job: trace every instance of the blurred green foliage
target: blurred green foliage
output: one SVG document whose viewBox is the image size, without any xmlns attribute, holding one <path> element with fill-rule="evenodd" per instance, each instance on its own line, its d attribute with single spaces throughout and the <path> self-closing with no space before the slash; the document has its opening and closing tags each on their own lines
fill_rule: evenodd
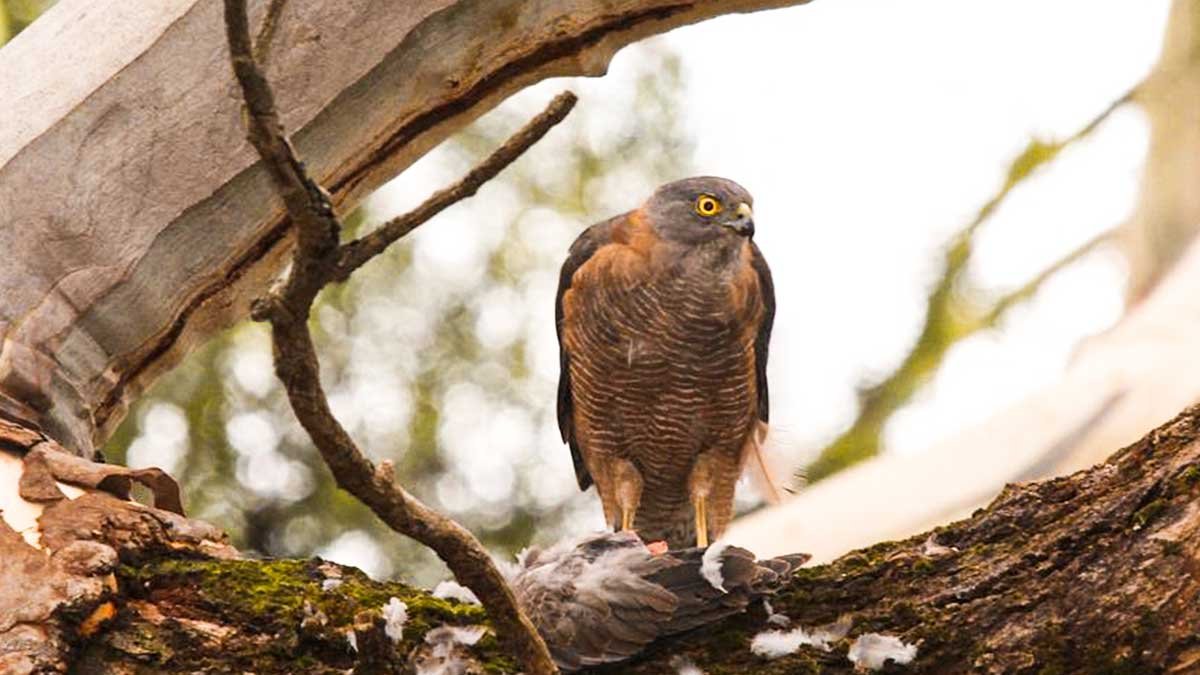
<svg viewBox="0 0 1200 675">
<path fill-rule="evenodd" d="M 0 45 L 5 43 L 34 21 L 42 13 L 54 4 L 56 0 L 0 0 Z"/>
<path fill-rule="evenodd" d="M 423 500 L 458 519 L 499 555 L 511 555 L 534 540 L 555 540 L 565 532 L 602 526 L 594 497 L 577 491 L 568 452 L 558 437 L 554 408 L 558 362 L 552 307 L 557 274 L 568 245 L 584 226 L 635 206 L 655 185 L 686 174 L 692 150 L 674 111 L 683 86 L 678 57 L 666 52 L 638 45 L 636 77 L 622 92 L 580 81 L 581 103 L 566 121 L 474 198 L 447 211 L 342 285 L 327 289 L 314 309 L 312 324 L 322 362 L 322 377 L 335 412 L 373 460 L 393 459 L 399 481 Z M 382 527 L 368 510 L 337 488 L 294 418 L 270 367 L 270 341 L 264 326 L 246 322 L 216 337 L 161 380 L 138 402 L 104 451 L 110 462 L 162 465 L 181 482 L 189 514 L 223 526 L 242 550 L 268 556 L 333 555 L 383 577 L 397 575 L 426 586 L 447 574 L 430 552 Z M 370 229 L 399 210 L 395 203 L 413 204 L 455 178 L 496 147 L 535 110 L 519 101 L 502 106 L 460 133 L 349 217 L 347 236 Z"/>
<path fill-rule="evenodd" d="M 859 410 L 855 420 L 824 449 L 804 471 L 806 480 L 815 482 L 880 453 L 883 448 L 883 434 L 887 423 L 895 412 L 909 403 L 937 372 L 951 347 L 979 331 L 997 328 L 1009 308 L 1031 298 L 1041 283 L 1103 242 L 1108 233 L 1084 243 L 1012 292 L 999 296 L 966 283 L 966 274 L 975 246 L 975 236 L 1013 190 L 1059 156 L 1062 150 L 1087 137 L 1120 106 L 1134 98 L 1136 87 L 1117 100 L 1073 134 L 1061 140 L 1030 139 L 1023 150 L 1010 162 L 1003 184 L 983 205 L 968 224 L 955 234 L 945 249 L 941 272 L 928 294 L 922 329 L 915 343 L 896 369 L 881 380 L 859 389 Z"/>
</svg>

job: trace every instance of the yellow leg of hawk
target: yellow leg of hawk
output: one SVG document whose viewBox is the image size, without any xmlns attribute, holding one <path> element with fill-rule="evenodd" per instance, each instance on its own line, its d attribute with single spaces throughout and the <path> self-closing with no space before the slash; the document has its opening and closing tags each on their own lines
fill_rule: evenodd
<svg viewBox="0 0 1200 675">
<path fill-rule="evenodd" d="M 624 531 L 634 529 L 635 516 L 639 505 L 643 486 L 643 480 L 639 471 L 629 460 L 617 460 L 614 473 L 616 502 L 621 514 L 620 529 Z"/>
<path fill-rule="evenodd" d="M 707 512 L 706 507 L 706 497 L 703 495 L 697 495 L 694 500 L 695 520 L 696 542 L 697 547 L 704 548 L 708 546 Z"/>
</svg>

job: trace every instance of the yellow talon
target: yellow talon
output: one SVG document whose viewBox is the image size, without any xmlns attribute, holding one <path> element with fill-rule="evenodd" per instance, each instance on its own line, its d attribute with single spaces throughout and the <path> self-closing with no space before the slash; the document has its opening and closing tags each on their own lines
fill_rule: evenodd
<svg viewBox="0 0 1200 675">
<path fill-rule="evenodd" d="M 698 548 L 706 548 L 708 545 L 707 520 L 706 513 L 706 500 L 704 496 L 697 496 L 695 499 L 695 509 L 696 539 Z"/>
</svg>

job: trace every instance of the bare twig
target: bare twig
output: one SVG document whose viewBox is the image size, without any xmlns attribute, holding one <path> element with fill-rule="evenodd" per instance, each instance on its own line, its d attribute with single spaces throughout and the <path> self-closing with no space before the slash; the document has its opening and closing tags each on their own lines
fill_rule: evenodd
<svg viewBox="0 0 1200 675">
<path fill-rule="evenodd" d="M 546 109 L 509 138 L 505 143 L 455 184 L 436 193 L 413 210 L 389 221 L 370 233 L 342 247 L 338 260 L 337 279 L 344 280 L 358 268 L 382 252 L 389 246 L 449 206 L 474 194 L 482 186 L 519 157 L 568 114 L 578 100 L 573 93 L 566 91 L 554 98 Z"/>
<path fill-rule="evenodd" d="M 270 57 L 270 51 L 275 33 L 279 23 L 279 18 L 287 0 L 270 0 L 269 4 L 253 44 L 253 57 L 255 62 L 261 68 L 265 67 Z"/>
<path fill-rule="evenodd" d="M 860 392 L 860 409 L 855 421 L 821 452 L 804 472 L 811 483 L 878 453 L 884 426 L 893 413 L 908 402 L 935 371 L 951 346 L 978 331 L 995 326 L 1003 314 L 1013 306 L 1029 298 L 1044 281 L 1100 243 L 1098 239 L 1088 242 L 1039 274 L 1020 289 L 994 302 L 987 309 L 979 310 L 974 297 L 965 297 L 962 292 L 962 279 L 972 255 L 975 235 L 1016 187 L 1032 175 L 1035 170 L 1057 157 L 1062 150 L 1091 134 L 1116 110 L 1136 97 L 1140 88 L 1139 84 L 1117 99 L 1068 138 L 1054 141 L 1031 140 L 1023 152 L 1010 163 L 1003 185 L 976 213 L 970 222 L 954 236 L 946 249 L 942 274 L 928 295 L 925 319 L 917 341 L 901 363 L 890 375 Z"/>
<path fill-rule="evenodd" d="M 225 16 L 232 64 L 247 105 L 248 138 L 259 153 L 284 201 L 299 234 L 291 271 L 282 290 L 255 304 L 255 318 L 268 320 L 272 327 L 275 368 L 297 417 L 329 467 L 338 485 L 360 500 L 393 529 L 430 547 L 448 566 L 459 581 L 473 591 L 486 608 L 502 640 L 528 673 L 542 674 L 558 672 L 542 639 L 519 607 L 512 592 L 485 549 L 471 533 L 452 520 L 427 507 L 397 484 L 387 464 L 377 468 L 366 458 L 331 411 L 319 377 L 319 362 L 306 320 L 318 291 L 339 273 L 342 278 L 391 243 L 450 204 L 468 196 L 531 145 L 567 113 L 575 99 L 570 93 L 558 97 L 536 127 L 533 122 L 485 163 L 471 172 L 463 182 L 429 200 L 430 207 L 405 220 L 406 225 L 389 228 L 361 250 L 372 251 L 348 269 L 337 264 L 342 255 L 336 244 L 342 227 L 325 192 L 309 177 L 283 132 L 270 88 L 252 56 L 244 0 L 225 0 Z"/>
</svg>

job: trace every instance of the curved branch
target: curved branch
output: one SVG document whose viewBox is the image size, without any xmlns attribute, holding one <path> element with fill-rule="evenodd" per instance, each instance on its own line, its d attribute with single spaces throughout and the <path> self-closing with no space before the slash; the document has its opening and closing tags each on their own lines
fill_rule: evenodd
<svg viewBox="0 0 1200 675">
<path fill-rule="evenodd" d="M 248 139 L 263 159 L 297 229 L 298 243 L 284 288 L 255 305 L 255 316 L 271 323 L 275 370 L 286 390 L 291 406 L 341 488 L 358 498 L 394 530 L 432 548 L 463 584 L 472 590 L 488 610 L 503 642 L 529 674 L 542 675 L 558 672 L 543 640 L 517 603 L 513 593 L 485 549 L 471 533 L 451 519 L 432 510 L 395 483 L 394 470 L 389 462 L 377 468 L 365 457 L 331 411 L 320 381 L 319 363 L 307 321 L 315 296 L 340 271 L 346 275 L 445 207 L 468 196 L 563 119 L 575 101 L 572 94 L 561 95 L 544 114 L 455 187 L 435 195 L 432 205 L 403 220 L 402 230 L 391 223 L 369 238 L 356 265 L 338 268 L 338 239 L 342 228 L 326 192 L 309 177 L 285 135 L 269 84 L 254 61 L 244 0 L 225 0 L 225 15 L 231 62 L 247 106 Z"/>
</svg>

